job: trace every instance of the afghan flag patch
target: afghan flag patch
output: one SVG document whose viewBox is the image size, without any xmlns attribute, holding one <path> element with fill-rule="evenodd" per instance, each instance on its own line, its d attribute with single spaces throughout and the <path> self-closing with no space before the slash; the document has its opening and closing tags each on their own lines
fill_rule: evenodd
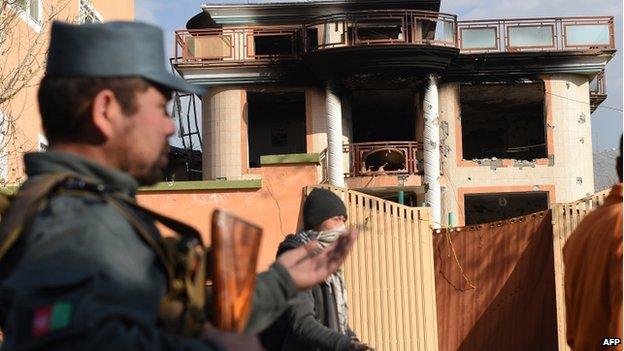
<svg viewBox="0 0 624 351">
<path fill-rule="evenodd" d="M 44 306 L 36 309 L 33 314 L 32 327 L 32 335 L 36 337 L 42 336 L 51 332 L 63 329 L 69 326 L 73 309 L 72 303 L 68 302 L 59 302 L 53 305 Z"/>
</svg>

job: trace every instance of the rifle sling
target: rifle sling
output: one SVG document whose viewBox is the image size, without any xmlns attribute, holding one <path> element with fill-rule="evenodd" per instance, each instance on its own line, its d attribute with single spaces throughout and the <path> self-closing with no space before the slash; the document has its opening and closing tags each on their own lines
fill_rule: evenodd
<svg viewBox="0 0 624 351">
<path fill-rule="evenodd" d="M 29 225 L 30 220 L 44 204 L 48 194 L 61 182 L 69 178 L 72 175 L 64 173 L 57 173 L 47 176 L 43 176 L 38 179 L 25 183 L 12 201 L 10 206 L 2 218 L 0 226 L 0 262 L 17 241 L 25 228 Z"/>
</svg>

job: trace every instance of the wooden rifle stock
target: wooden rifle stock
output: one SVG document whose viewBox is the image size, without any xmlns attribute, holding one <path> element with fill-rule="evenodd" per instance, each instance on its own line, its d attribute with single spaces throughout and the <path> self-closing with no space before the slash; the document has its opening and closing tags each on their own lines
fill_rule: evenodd
<svg viewBox="0 0 624 351">
<path fill-rule="evenodd" d="M 213 324 L 218 328 L 224 331 L 237 332 L 243 332 L 250 316 L 255 285 L 256 268 L 260 242 L 262 235 L 262 229 L 244 220 L 225 212 L 216 210 L 212 217 L 212 254 L 213 308 Z"/>
</svg>

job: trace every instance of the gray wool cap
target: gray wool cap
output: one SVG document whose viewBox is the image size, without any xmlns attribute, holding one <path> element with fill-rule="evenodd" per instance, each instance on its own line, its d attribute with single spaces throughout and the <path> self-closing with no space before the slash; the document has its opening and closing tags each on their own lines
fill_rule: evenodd
<svg viewBox="0 0 624 351">
<path fill-rule="evenodd" d="M 205 92 L 201 87 L 191 84 L 169 72 L 165 66 L 163 32 L 160 28 L 140 22 L 115 22 L 75 25 L 56 21 L 52 24 L 51 37 L 46 72 L 46 76 L 70 77 L 74 76 L 93 77 L 140 77 L 157 84 L 176 90 L 200 95 Z"/>
</svg>

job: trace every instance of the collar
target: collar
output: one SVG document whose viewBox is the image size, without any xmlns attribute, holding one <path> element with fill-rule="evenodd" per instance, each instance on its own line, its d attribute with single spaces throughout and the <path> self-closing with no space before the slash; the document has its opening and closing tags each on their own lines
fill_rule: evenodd
<svg viewBox="0 0 624 351">
<path fill-rule="evenodd" d="M 128 173 L 103 166 L 93 161 L 75 154 L 63 152 L 46 151 L 48 152 L 27 153 L 24 157 L 26 172 L 29 177 L 53 173 L 69 173 L 105 185 L 132 196 L 134 195 L 138 186 L 138 182 L 131 176 Z"/>
</svg>

